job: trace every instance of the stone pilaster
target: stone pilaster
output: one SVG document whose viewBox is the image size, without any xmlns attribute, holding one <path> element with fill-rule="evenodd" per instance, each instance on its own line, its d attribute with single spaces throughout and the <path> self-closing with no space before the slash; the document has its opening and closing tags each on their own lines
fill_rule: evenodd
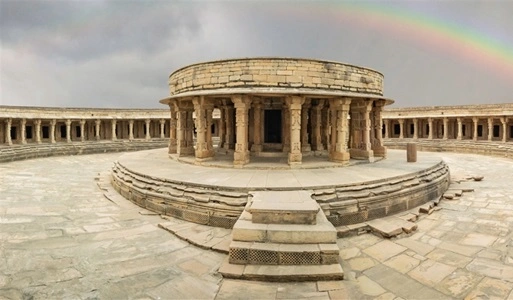
<svg viewBox="0 0 513 300">
<path fill-rule="evenodd" d="M 71 120 L 67 119 L 65 122 L 66 128 L 66 141 L 67 143 L 71 143 L 71 122 L 72 124 Z"/>
<path fill-rule="evenodd" d="M 386 149 L 383 144 L 382 131 L 382 111 L 385 104 L 385 100 L 374 100 L 374 104 L 372 104 L 371 118 L 372 122 L 371 147 L 374 156 L 382 157 L 386 157 Z M 417 127 L 415 127 L 415 134 L 417 134 Z M 415 125 L 417 120 L 415 119 Z"/>
<path fill-rule="evenodd" d="M 97 141 L 100 140 L 100 132 L 101 120 L 97 120 L 99 119 L 95 120 L 95 137 Z"/>
<path fill-rule="evenodd" d="M 262 139 L 262 129 L 263 125 L 262 116 L 262 106 L 261 101 L 262 100 L 257 97 L 256 96 L 254 100 L 253 98 L 253 124 L 254 122 L 253 130 L 253 143 L 251 147 L 251 152 L 259 153 L 263 150 Z"/>
<path fill-rule="evenodd" d="M 12 123 L 12 119 L 11 118 L 7 118 L 9 119 L 5 120 L 5 143 L 8 145 L 12 145 L 11 132 Z"/>
<path fill-rule="evenodd" d="M 488 118 L 488 141 L 492 141 L 493 137 L 493 118 Z"/>
<path fill-rule="evenodd" d="M 117 122 L 115 119 L 112 119 L 111 122 L 111 140 L 113 141 L 117 140 L 116 130 L 116 126 Z"/>
<path fill-rule="evenodd" d="M 448 119 L 449 118 L 445 117 L 443 119 L 443 139 L 446 140 L 448 139 L 448 134 L 449 130 L 448 125 Z"/>
<path fill-rule="evenodd" d="M 322 109 L 324 105 L 324 100 L 317 100 L 317 104 L 312 107 L 311 114 L 312 141 L 312 146 L 314 151 L 320 151 L 324 150 L 324 148 L 322 142 L 322 135 L 321 131 L 322 119 Z"/>
<path fill-rule="evenodd" d="M 478 127 L 478 123 L 479 119 L 477 117 L 473 117 L 472 119 L 473 121 L 473 140 L 476 141 L 477 141 L 478 132 L 477 127 Z"/>
<path fill-rule="evenodd" d="M 463 137 L 462 130 L 462 118 L 457 118 L 457 123 L 458 129 L 457 136 L 457 140 L 462 140 L 462 135 Z"/>
<path fill-rule="evenodd" d="M 403 139 L 404 137 L 404 124 L 405 120 L 403 119 L 398 119 L 399 124 L 400 128 L 399 139 Z"/>
<path fill-rule="evenodd" d="M 134 140 L 134 120 L 132 119 L 130 120 L 129 121 L 129 139 L 130 141 Z"/>
<path fill-rule="evenodd" d="M 50 122 L 50 142 L 52 143 L 56 143 L 55 135 L 56 125 L 56 120 L 54 119 L 53 118 Z"/>
<path fill-rule="evenodd" d="M 305 99 L 305 101 L 302 107 L 301 114 L 301 150 L 303 153 L 306 152 L 310 152 L 311 150 L 311 146 L 309 142 L 308 133 L 308 123 L 309 117 L 308 119 L 310 109 L 311 107 L 311 99 Z"/>
<path fill-rule="evenodd" d="M 298 165 L 302 163 L 301 131 L 302 127 L 301 125 L 302 121 L 302 106 L 305 102 L 305 98 L 300 96 L 286 96 L 285 101 L 289 117 L 289 126 L 290 130 L 289 137 L 290 142 L 289 142 L 288 165 Z"/>
<path fill-rule="evenodd" d="M 331 115 L 331 129 L 332 127 L 331 141 L 329 151 L 329 157 L 331 161 L 342 163 L 348 162 L 350 158 L 350 154 L 348 151 L 348 145 L 347 145 L 349 130 L 348 116 L 351 106 L 351 98 L 338 98 L 336 99 L 331 99 L 329 104 Z"/>
<path fill-rule="evenodd" d="M 35 127 L 35 133 L 36 143 L 40 144 L 42 143 L 41 136 L 41 119 L 37 119 L 34 121 Z"/>
<path fill-rule="evenodd" d="M 21 133 L 21 142 L 22 144 L 26 144 L 27 143 L 26 138 L 26 119 L 21 119 L 20 123 Z"/>
<path fill-rule="evenodd" d="M 83 118 L 81 121 L 80 119 L 80 132 L 81 142 L 84 142 L 85 140 L 85 126 L 86 122 Z"/>
<path fill-rule="evenodd" d="M 241 167 L 249 162 L 248 139 L 248 113 L 251 102 L 250 96 L 242 95 L 235 95 L 231 97 L 236 111 L 236 140 L 234 156 L 234 165 Z"/>
<path fill-rule="evenodd" d="M 146 119 L 145 121 L 146 129 L 146 133 L 145 138 L 146 140 L 150 140 L 151 139 L 151 135 L 150 131 L 151 127 L 151 121 L 150 119 Z"/>
</svg>

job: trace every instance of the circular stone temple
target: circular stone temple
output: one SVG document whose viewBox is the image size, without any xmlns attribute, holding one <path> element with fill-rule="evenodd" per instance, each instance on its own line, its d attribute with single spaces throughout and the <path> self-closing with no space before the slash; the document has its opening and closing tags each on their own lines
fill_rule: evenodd
<svg viewBox="0 0 513 300">
<path fill-rule="evenodd" d="M 381 114 L 383 106 L 394 102 L 383 96 L 383 75 L 371 69 L 329 61 L 286 58 L 246 58 L 215 61 L 191 65 L 180 69 L 171 74 L 169 78 L 170 96 L 159 101 L 164 104 L 168 104 L 171 110 L 171 127 L 177 130 L 171 132 L 169 152 L 180 157 L 194 154 L 197 161 L 212 159 L 215 154 L 212 138 L 213 110 L 219 109 L 219 148 L 233 155 L 233 166 L 240 167 L 248 163 L 252 156 L 267 156 L 280 153 L 288 155 L 288 165 L 301 165 L 303 155 L 324 155 L 334 162 L 345 163 L 351 158 L 374 161 L 374 157 L 386 157 L 386 151 L 382 141 L 382 125 Z M 197 140 L 194 144 L 194 131 Z"/>
</svg>

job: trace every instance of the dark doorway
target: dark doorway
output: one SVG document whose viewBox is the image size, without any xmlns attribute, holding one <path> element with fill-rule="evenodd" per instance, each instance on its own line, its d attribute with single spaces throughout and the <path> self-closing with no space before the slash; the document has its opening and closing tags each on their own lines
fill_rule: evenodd
<svg viewBox="0 0 513 300">
<path fill-rule="evenodd" d="M 281 110 L 265 110 L 264 117 L 265 122 L 264 127 L 264 143 L 282 143 L 282 136 L 281 138 L 282 131 L 282 114 Z"/>
</svg>

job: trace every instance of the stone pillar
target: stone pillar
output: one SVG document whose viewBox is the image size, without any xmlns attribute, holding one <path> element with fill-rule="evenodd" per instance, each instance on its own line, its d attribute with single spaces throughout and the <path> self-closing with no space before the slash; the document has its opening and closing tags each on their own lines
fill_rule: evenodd
<svg viewBox="0 0 513 300">
<path fill-rule="evenodd" d="M 382 157 L 386 157 L 386 149 L 383 144 L 382 131 L 382 111 L 385 104 L 385 100 L 374 100 L 372 110 L 372 117 L 371 115 L 372 123 L 372 132 L 371 147 L 374 156 Z M 417 133 L 417 128 L 414 128 L 415 133 Z M 415 118 L 415 124 L 417 120 Z"/>
<path fill-rule="evenodd" d="M 95 136 L 97 141 L 101 140 L 100 139 L 100 132 L 101 120 L 97 119 L 96 121 L 95 119 Z"/>
<path fill-rule="evenodd" d="M 477 141 L 477 140 L 478 130 L 477 132 L 478 123 L 479 119 L 476 117 L 474 117 L 472 118 L 473 122 L 473 140 L 476 141 Z"/>
<path fill-rule="evenodd" d="M 208 112 L 211 115 L 213 108 L 211 104 L 207 102 L 204 96 L 198 96 L 193 98 L 192 102 L 194 106 L 194 111 L 196 116 L 195 120 L 196 134 L 196 143 L 195 156 L 197 160 L 202 160 L 213 157 L 213 153 L 212 149 L 209 149 L 207 140 L 208 132 L 210 132 L 208 122 Z"/>
<path fill-rule="evenodd" d="M 12 145 L 11 132 L 12 123 L 12 119 L 11 118 L 7 118 L 9 119 L 5 120 L 5 129 L 6 133 L 5 138 L 5 143 L 8 145 Z"/>
<path fill-rule="evenodd" d="M 151 138 L 150 129 L 151 121 L 150 119 L 146 119 L 145 121 L 146 129 L 146 133 L 145 138 L 146 140 L 150 140 Z"/>
<path fill-rule="evenodd" d="M 233 162 L 235 166 L 241 167 L 249 162 L 248 139 L 248 113 L 251 102 L 251 99 L 246 95 L 235 95 L 231 97 L 236 111 L 236 140 L 234 156 L 234 162 Z"/>
<path fill-rule="evenodd" d="M 458 129 L 457 136 L 457 140 L 462 140 L 462 118 L 457 118 L 457 123 Z"/>
<path fill-rule="evenodd" d="M 50 142 L 52 143 L 56 143 L 55 135 L 56 125 L 56 120 L 54 119 L 50 121 Z"/>
<path fill-rule="evenodd" d="M 311 146 L 309 142 L 308 135 L 308 118 L 311 105 L 311 99 L 305 99 L 305 101 L 302 107 L 301 114 L 301 151 L 304 152 L 310 152 L 311 150 Z"/>
<path fill-rule="evenodd" d="M 418 120 L 417 118 L 413 118 L 413 131 L 414 131 L 413 135 L 413 139 L 418 139 Z"/>
<path fill-rule="evenodd" d="M 70 143 L 71 141 L 71 120 L 67 119 L 65 122 L 66 126 L 66 139 L 67 143 Z"/>
<path fill-rule="evenodd" d="M 84 142 L 85 140 L 85 126 L 86 122 L 83 118 L 81 121 L 80 119 L 80 128 L 81 142 Z"/>
<path fill-rule="evenodd" d="M 302 127 L 302 106 L 305 101 L 305 98 L 300 96 L 287 96 L 285 100 L 289 117 L 288 118 L 290 123 L 289 130 L 289 135 L 290 143 L 288 157 L 288 165 L 298 165 L 302 163 L 301 131 Z"/>
<path fill-rule="evenodd" d="M 493 118 L 488 118 L 488 141 L 492 141 L 493 137 Z"/>
<path fill-rule="evenodd" d="M 398 119 L 399 124 L 400 126 L 400 130 L 399 139 L 403 139 L 404 137 L 404 121 L 406 120 L 402 119 Z"/>
<path fill-rule="evenodd" d="M 251 152 L 253 152 L 257 153 L 262 152 L 263 148 L 262 139 L 262 130 L 263 124 L 262 119 L 262 106 L 261 99 L 256 97 L 253 100 L 253 124 L 254 122 L 253 131 L 253 143 L 251 147 Z"/>
<path fill-rule="evenodd" d="M 225 106 L 223 105 L 218 109 L 220 110 L 219 129 L 219 142 L 218 149 L 220 149 L 224 148 L 226 131 L 226 127 L 225 110 Z"/>
<path fill-rule="evenodd" d="M 448 139 L 448 134 L 449 130 L 448 125 L 448 119 L 449 118 L 445 117 L 443 119 L 443 139 L 446 140 Z"/>
<path fill-rule="evenodd" d="M 433 120 L 432 118 L 428 118 L 428 131 L 429 129 L 428 135 L 428 139 L 431 140 L 433 139 Z"/>
<path fill-rule="evenodd" d="M 388 119 L 384 121 L 385 125 L 385 132 L 384 137 L 388 139 L 389 137 L 390 139 L 390 127 L 391 121 L 392 120 Z"/>
<path fill-rule="evenodd" d="M 210 100 L 209 102 L 205 104 L 204 109 L 205 107 L 206 117 L 206 135 L 207 149 L 209 153 L 212 158 L 215 154 L 214 148 L 213 145 L 212 132 L 213 116 L 213 112 L 214 108 L 213 104 Z"/>
<path fill-rule="evenodd" d="M 130 141 L 134 140 L 134 120 L 132 119 L 130 120 L 129 121 L 129 139 Z"/>
<path fill-rule="evenodd" d="M 35 127 L 35 133 L 36 143 L 40 144 L 42 143 L 41 138 L 41 119 L 37 119 L 34 121 Z"/>
<path fill-rule="evenodd" d="M 169 104 L 170 110 L 170 134 L 169 132 L 170 138 L 168 152 L 169 154 L 173 154 L 177 153 L 177 119 L 176 114 L 177 116 L 177 111 L 176 102 L 174 102 Z"/>
<path fill-rule="evenodd" d="M 282 150 L 284 152 L 290 152 L 291 143 L 290 130 L 291 122 L 289 108 L 286 102 L 286 98 L 284 104 L 283 102 L 282 113 L 282 121 L 283 119 L 282 128 L 282 145 L 283 143 Z"/>
<path fill-rule="evenodd" d="M 165 138 L 165 127 L 166 121 L 164 119 L 160 119 L 159 123 L 160 125 L 160 138 L 163 139 Z"/>
<path fill-rule="evenodd" d="M 501 117 L 500 120 L 502 124 L 502 142 L 506 142 L 507 140 L 507 126 L 508 118 L 506 117 Z"/>
<path fill-rule="evenodd" d="M 27 143 L 26 138 L 26 119 L 21 119 L 20 123 L 21 133 L 21 142 L 22 144 L 26 144 Z"/>
<path fill-rule="evenodd" d="M 113 141 L 117 140 L 116 130 L 116 126 L 117 122 L 115 119 L 112 119 L 111 122 L 111 140 Z"/>
<path fill-rule="evenodd" d="M 226 105 L 225 110 L 226 132 L 226 136 L 224 148 L 227 150 L 236 148 L 235 147 L 234 130 L 234 107 L 230 106 L 231 105 Z"/>
<path fill-rule="evenodd" d="M 312 141 L 313 150 L 316 151 L 320 151 L 324 150 L 324 148 L 322 142 L 321 123 L 322 125 L 322 109 L 324 105 L 324 100 L 318 100 L 317 104 L 312 107 L 311 114 Z"/>
<path fill-rule="evenodd" d="M 350 98 L 339 98 L 335 99 L 331 99 L 329 105 L 331 113 L 331 122 L 332 130 L 331 139 L 332 141 L 329 150 L 329 157 L 331 161 L 342 163 L 349 161 L 350 157 L 350 153 L 348 152 L 347 139 L 349 131 L 348 115 L 350 110 L 351 100 Z"/>
</svg>

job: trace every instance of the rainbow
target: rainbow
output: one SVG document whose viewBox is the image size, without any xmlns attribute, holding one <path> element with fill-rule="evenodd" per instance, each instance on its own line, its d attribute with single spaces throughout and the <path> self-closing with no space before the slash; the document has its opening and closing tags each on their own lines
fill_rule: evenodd
<svg viewBox="0 0 513 300">
<path fill-rule="evenodd" d="M 513 44 L 509 41 L 501 40 L 493 37 L 493 35 L 467 28 L 457 23 L 414 11 L 388 5 L 384 2 L 354 1 L 334 1 L 330 2 L 312 2 L 306 10 L 304 5 L 296 7 L 298 15 L 303 13 L 306 18 L 316 18 L 316 13 L 326 13 L 327 8 L 333 8 L 330 12 L 337 20 L 345 25 L 358 26 L 369 28 L 395 38 L 411 41 L 442 53 L 447 53 L 472 65 L 477 65 L 486 70 L 497 73 L 496 75 L 504 75 L 505 80 L 510 81 L 513 77 Z"/>
</svg>

